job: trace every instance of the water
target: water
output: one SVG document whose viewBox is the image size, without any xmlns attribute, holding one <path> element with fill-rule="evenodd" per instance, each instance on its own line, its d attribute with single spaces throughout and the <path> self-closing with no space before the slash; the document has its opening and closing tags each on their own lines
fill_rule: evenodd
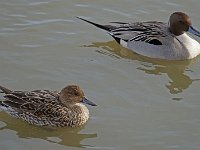
<svg viewBox="0 0 200 150">
<path fill-rule="evenodd" d="M 84 89 L 86 94 L 89 99 L 98 104 L 98 107 L 89 107 L 91 117 L 87 124 L 83 127 L 73 129 L 65 128 L 55 128 L 39 127 L 28 124 L 20 120 L 13 118 L 1 111 L 0 114 L 0 147 L 5 150 L 14 149 L 18 150 L 35 149 L 63 150 L 70 149 L 121 149 L 154 150 L 198 150 L 200 146 L 200 119 L 199 115 L 200 111 L 199 91 L 200 87 L 200 62 L 198 57 L 190 61 L 163 61 L 147 58 L 133 53 L 128 50 L 121 47 L 105 32 L 75 18 L 75 16 L 82 16 L 97 22 L 104 23 L 111 21 L 139 21 L 158 20 L 167 22 L 170 14 L 175 11 L 186 11 L 192 17 L 193 25 L 200 30 L 200 23 L 199 10 L 200 0 L 195 0 L 182 2 L 169 0 L 139 0 L 135 1 L 127 0 L 123 1 L 117 0 L 114 2 L 111 0 L 102 1 L 43 0 L 45 1 L 37 0 L 0 0 L 0 83 L 5 86 L 15 89 L 22 90 L 45 89 L 59 90 L 67 84 L 78 84 Z"/>
</svg>

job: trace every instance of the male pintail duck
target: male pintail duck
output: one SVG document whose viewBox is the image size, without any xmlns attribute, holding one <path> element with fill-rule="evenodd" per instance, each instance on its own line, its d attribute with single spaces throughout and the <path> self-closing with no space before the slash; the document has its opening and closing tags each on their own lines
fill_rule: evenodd
<svg viewBox="0 0 200 150">
<path fill-rule="evenodd" d="M 89 111 L 86 106 L 81 103 L 83 103 L 95 106 L 97 105 L 86 99 L 84 93 L 80 87 L 75 85 L 70 85 L 63 88 L 60 92 L 45 90 L 23 91 L 12 91 L 4 87 L 0 86 L 1 91 L 5 94 L 4 97 L 6 99 L 0 102 L 0 107 L 4 110 L 9 114 L 13 116 L 24 120 L 31 124 L 43 126 L 50 126 L 63 127 L 61 126 L 76 127 L 85 124 L 89 117 Z"/>
<path fill-rule="evenodd" d="M 190 17 L 186 14 L 182 12 L 175 12 L 170 16 L 168 24 L 166 23 L 154 21 L 144 22 L 125 23 L 123 22 L 109 22 L 116 25 L 101 25 L 87 20 L 79 17 L 76 17 L 91 24 L 99 28 L 106 30 L 118 43 L 127 48 L 141 55 L 153 58 L 165 59 L 170 60 L 176 60 L 191 59 L 195 57 L 200 54 L 200 44 L 195 40 L 186 34 L 187 31 L 195 35 L 200 37 L 200 32 L 193 28 L 192 26 Z"/>
</svg>

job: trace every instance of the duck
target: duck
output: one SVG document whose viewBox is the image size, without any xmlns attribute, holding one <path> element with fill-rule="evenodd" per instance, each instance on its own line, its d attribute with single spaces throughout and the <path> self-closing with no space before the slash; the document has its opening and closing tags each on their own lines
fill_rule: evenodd
<svg viewBox="0 0 200 150">
<path fill-rule="evenodd" d="M 65 87 L 60 91 L 41 90 L 23 91 L 13 91 L 7 88 L 0 86 L 1 93 L 3 93 L 4 100 L 0 101 L 0 108 L 12 116 L 23 120 L 31 124 L 40 126 L 63 127 L 76 127 L 80 126 L 84 124 L 88 121 L 89 117 L 89 111 L 84 104 L 87 104 L 93 106 L 98 106 L 86 98 L 84 93 L 82 89 L 77 85 L 69 85 Z"/>
<path fill-rule="evenodd" d="M 104 30 L 108 32 L 108 34 L 112 36 L 119 44 L 128 49 L 136 53 L 147 57 L 160 59 L 171 60 L 183 60 L 190 59 L 194 58 L 200 54 L 200 44 L 186 33 L 188 32 L 196 36 L 200 37 L 200 32 L 192 26 L 191 18 L 185 13 L 181 12 L 175 12 L 170 15 L 168 23 L 156 21 L 138 22 L 110 22 L 110 24 L 104 25 L 95 23 L 85 19 L 77 16 L 77 18 L 82 20 Z"/>
</svg>

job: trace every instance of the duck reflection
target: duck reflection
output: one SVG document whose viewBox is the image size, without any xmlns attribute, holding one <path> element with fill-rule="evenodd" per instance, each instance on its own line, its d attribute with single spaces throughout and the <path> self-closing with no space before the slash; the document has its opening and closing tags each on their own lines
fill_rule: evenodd
<svg viewBox="0 0 200 150">
<path fill-rule="evenodd" d="M 169 79 L 169 81 L 165 86 L 169 91 L 172 94 L 177 94 L 182 92 L 186 89 L 191 85 L 193 81 L 200 80 L 198 79 L 191 79 L 189 75 L 185 74 L 191 71 L 188 66 L 194 63 L 199 59 L 198 57 L 191 60 L 177 61 L 170 61 L 155 59 L 139 55 L 131 51 L 120 46 L 114 41 L 110 41 L 108 42 L 95 42 L 90 45 L 86 46 L 87 47 L 94 47 L 104 49 L 102 50 L 97 50 L 97 52 L 103 54 L 108 55 L 112 57 L 118 58 L 122 58 L 136 60 L 141 62 L 141 67 L 140 65 L 137 69 L 143 71 L 148 74 L 161 75 L 167 75 Z M 175 99 L 178 100 L 180 99 Z"/>
<path fill-rule="evenodd" d="M 0 115 L 1 121 L 2 121 L 6 124 L 5 126 L 0 128 L 0 130 L 4 130 L 7 129 L 12 130 L 17 132 L 16 135 L 20 138 L 37 138 L 45 140 L 50 142 L 59 144 L 67 146 L 84 148 L 85 147 L 91 147 L 91 145 L 87 145 L 81 144 L 81 140 L 82 141 L 85 139 L 92 138 L 96 138 L 97 136 L 97 134 L 95 133 L 91 134 L 87 133 L 80 133 L 81 130 L 84 129 L 84 126 L 77 128 L 69 128 L 65 127 L 63 128 L 43 127 L 31 125 L 25 122 L 10 116 L 4 112 L 2 111 L 0 111 Z"/>
</svg>

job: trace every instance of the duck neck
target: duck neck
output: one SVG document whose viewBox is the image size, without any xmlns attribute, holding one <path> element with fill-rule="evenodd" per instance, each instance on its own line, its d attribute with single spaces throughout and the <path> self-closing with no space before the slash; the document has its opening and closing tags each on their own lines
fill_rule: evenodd
<svg viewBox="0 0 200 150">
<path fill-rule="evenodd" d="M 73 113 L 71 120 L 75 125 L 75 126 L 78 125 L 82 125 L 86 123 L 89 118 L 89 111 L 85 105 L 78 103 L 72 106 L 71 107 L 72 115 Z"/>
<path fill-rule="evenodd" d="M 183 47 L 184 45 L 184 49 L 187 54 L 189 59 L 193 58 L 200 54 L 200 45 L 196 40 L 192 38 L 188 35 L 185 33 L 179 36 L 176 36 L 176 37 L 178 40 L 182 45 Z"/>
<path fill-rule="evenodd" d="M 169 31 L 176 36 L 179 36 L 185 33 L 185 31 L 182 31 L 176 28 L 177 27 L 171 27 L 170 25 Z"/>
<path fill-rule="evenodd" d="M 64 107 L 66 107 L 70 109 L 73 114 L 78 116 L 85 117 L 88 119 L 89 117 L 89 111 L 86 106 L 80 103 L 75 103 L 77 104 L 69 104 Z"/>
<path fill-rule="evenodd" d="M 80 103 L 78 103 L 74 105 L 73 104 L 72 108 L 76 113 L 81 114 L 81 113 L 85 115 L 89 115 L 89 111 L 86 106 Z"/>
</svg>

